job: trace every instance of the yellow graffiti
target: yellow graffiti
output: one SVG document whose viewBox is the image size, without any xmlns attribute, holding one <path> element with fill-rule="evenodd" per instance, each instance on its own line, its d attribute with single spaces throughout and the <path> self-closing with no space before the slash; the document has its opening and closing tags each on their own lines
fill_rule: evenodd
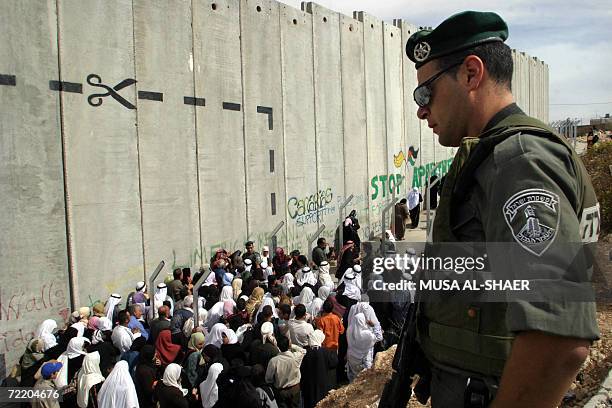
<svg viewBox="0 0 612 408">
<path fill-rule="evenodd" d="M 396 155 L 394 155 L 394 164 L 396 168 L 400 168 L 405 161 L 406 159 L 403 150 L 399 150 L 401 151 Z"/>
<path fill-rule="evenodd" d="M 127 288 L 128 290 L 131 289 L 132 282 L 136 282 L 142 280 L 144 276 L 144 268 L 140 266 L 128 268 L 125 274 L 118 275 L 113 279 L 104 283 L 103 285 L 105 289 L 108 293 L 114 293 L 121 292 Z"/>
</svg>

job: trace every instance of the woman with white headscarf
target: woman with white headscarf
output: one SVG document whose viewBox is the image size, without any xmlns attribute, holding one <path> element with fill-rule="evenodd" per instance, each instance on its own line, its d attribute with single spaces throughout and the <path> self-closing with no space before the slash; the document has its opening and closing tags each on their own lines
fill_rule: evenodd
<svg viewBox="0 0 612 408">
<path fill-rule="evenodd" d="M 127 361 L 121 360 L 115 364 L 114 368 L 104 382 L 98 395 L 98 408 L 138 408 L 139 404 L 133 380 L 130 375 Z"/>
<path fill-rule="evenodd" d="M 294 297 L 293 300 L 294 305 L 302 304 L 306 307 L 307 313 L 311 305 L 311 304 L 315 297 L 314 293 L 310 287 L 304 287 L 301 291 L 299 296 Z"/>
<path fill-rule="evenodd" d="M 218 400 L 218 387 L 216 382 L 219 375 L 223 369 L 223 366 L 219 363 L 215 363 L 210 366 L 206 379 L 200 385 L 200 394 L 202 401 L 202 408 L 211 408 L 215 405 Z"/>
<path fill-rule="evenodd" d="M 77 337 L 83 337 L 86 329 L 87 327 L 87 320 L 83 321 L 82 320 L 75 323 L 70 326 L 71 327 L 75 328 L 77 331 L 78 332 Z"/>
<path fill-rule="evenodd" d="M 210 330 L 215 324 L 219 322 L 224 315 L 224 309 L 226 301 L 230 302 L 234 308 L 236 304 L 233 298 L 233 287 L 228 285 L 223 287 L 220 294 L 219 301 L 215 303 L 208 313 L 208 317 L 206 323 L 206 327 Z"/>
<path fill-rule="evenodd" d="M 294 281 L 294 277 L 291 273 L 287 273 L 283 276 L 281 286 L 283 290 L 283 294 L 290 296 L 291 292 L 291 289 L 295 286 Z"/>
<path fill-rule="evenodd" d="M 101 387 L 101 383 L 105 381 L 105 379 L 101 372 L 99 365 L 100 361 L 100 355 L 97 351 L 95 352 L 86 354 L 83 360 L 82 368 L 79 371 L 77 377 L 77 404 L 80 408 L 95 407 L 97 406 L 97 399 L 98 393 Z"/>
<path fill-rule="evenodd" d="M 161 408 L 169 408 L 173 407 L 182 408 L 188 408 L 189 406 L 188 400 L 184 397 L 188 394 L 188 390 L 181 387 L 181 366 L 172 362 L 165 368 L 162 381 L 157 383 L 155 390 L 155 394 Z"/>
<path fill-rule="evenodd" d="M 229 286 L 224 286 L 221 290 L 221 292 L 219 298 L 219 302 L 223 302 L 227 300 L 229 300 L 233 301 L 233 289 L 231 285 Z"/>
<path fill-rule="evenodd" d="M 373 322 L 367 319 L 363 313 L 356 313 L 349 322 L 347 333 L 347 345 L 348 343 L 346 369 L 349 382 L 352 382 L 359 373 L 364 370 L 371 367 L 373 358 L 373 348 L 375 343 L 383 339 L 380 327 L 375 326 Z"/>
<path fill-rule="evenodd" d="M 330 291 L 332 291 L 335 289 L 335 285 L 332 279 L 329 270 L 330 272 L 330 266 L 328 262 L 324 261 L 320 264 L 319 269 L 318 280 L 321 285 L 329 287 Z"/>
<path fill-rule="evenodd" d="M 223 343 L 223 338 L 222 334 L 227 330 L 229 330 L 225 324 L 221 323 L 216 323 L 218 324 L 213 325 L 209 333 L 205 338 L 205 346 L 212 344 L 219 348 L 220 348 Z"/>
<path fill-rule="evenodd" d="M 264 297 L 256 313 L 255 320 L 253 321 L 257 322 L 257 318 L 261 312 L 262 312 L 264 307 L 268 305 L 271 306 L 274 318 L 278 318 L 278 315 L 274 301 L 268 292 Z"/>
<path fill-rule="evenodd" d="M 318 316 L 322 308 L 323 303 L 329 295 L 331 291 L 329 287 L 325 286 L 321 286 L 318 290 L 317 297 L 312 301 L 311 306 L 309 311 L 307 308 L 307 313 L 309 313 L 313 319 Z"/>
<path fill-rule="evenodd" d="M 238 360 L 242 360 L 243 364 L 247 362 L 246 355 L 242 347 L 238 342 L 238 338 L 236 333 L 231 328 L 226 328 L 222 333 L 222 343 L 220 347 L 221 353 L 224 359 L 226 359 L 229 363 Z"/>
<path fill-rule="evenodd" d="M 408 197 L 407 204 L 411 221 L 411 226 L 413 229 L 417 227 L 419 222 L 420 210 L 420 204 L 423 200 L 421 195 L 417 187 L 413 187 L 412 191 L 409 193 Z"/>
<path fill-rule="evenodd" d="M 43 352 L 57 345 L 57 340 L 53 332 L 57 327 L 57 322 L 52 319 L 47 319 L 40 324 L 34 336 L 43 340 L 43 346 L 42 350 Z"/>
<path fill-rule="evenodd" d="M 376 327 L 380 328 L 380 323 L 378 318 L 375 313 L 374 309 L 372 307 L 368 302 L 360 301 L 351 307 L 349 313 L 348 322 L 351 322 L 356 314 L 363 313 L 367 321 L 371 321 L 373 323 L 373 327 L 377 328 Z"/>
<path fill-rule="evenodd" d="M 85 346 L 90 343 L 89 340 L 83 337 L 73 337 L 68 343 L 67 347 L 65 352 L 61 354 L 57 360 L 62 363 L 62 367 L 55 382 L 58 387 L 60 388 L 69 384 L 75 376 L 77 372 L 81 369 L 84 357 L 87 353 Z"/>
<path fill-rule="evenodd" d="M 206 327 L 206 323 L 208 319 L 209 312 L 201 306 L 198 310 L 198 314 L 199 318 L 198 317 L 199 331 L 205 334 L 208 332 L 208 328 Z M 194 329 L 195 321 L 193 316 L 188 318 L 183 327 L 183 332 L 186 337 L 190 337 Z"/>
<path fill-rule="evenodd" d="M 117 349 L 113 346 L 111 338 L 112 332 L 112 325 L 109 319 L 105 317 L 100 317 L 98 321 L 98 329 L 92 334 L 92 343 L 88 348 L 89 353 L 96 351 L 100 353 L 100 362 L 99 364 L 101 371 L 105 376 L 109 374 L 114 364 L 117 359 L 118 353 Z"/>
</svg>

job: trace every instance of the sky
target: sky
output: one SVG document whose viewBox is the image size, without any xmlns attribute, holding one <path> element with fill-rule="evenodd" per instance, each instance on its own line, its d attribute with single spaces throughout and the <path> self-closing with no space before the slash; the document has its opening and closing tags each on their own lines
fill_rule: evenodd
<svg viewBox="0 0 612 408">
<path fill-rule="evenodd" d="M 379 0 L 319 0 L 315 3 L 350 16 L 354 10 L 363 11 L 388 22 L 398 17 L 418 26 L 436 26 L 447 17 L 457 12 L 468 10 L 493 11 L 499 14 L 509 25 L 508 46 L 544 61 L 549 67 L 550 93 L 550 121 L 571 118 L 581 118 L 585 124 L 591 118 L 612 114 L 612 0 L 606 0 L 437 0 L 419 1 Z M 279 0 L 281 2 L 299 9 L 301 0 Z"/>
</svg>

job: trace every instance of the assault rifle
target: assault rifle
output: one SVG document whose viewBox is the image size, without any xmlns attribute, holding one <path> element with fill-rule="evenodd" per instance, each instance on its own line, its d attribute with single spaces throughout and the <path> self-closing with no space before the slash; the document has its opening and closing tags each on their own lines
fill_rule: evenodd
<svg viewBox="0 0 612 408">
<path fill-rule="evenodd" d="M 378 407 L 382 408 L 405 408 L 413 392 L 421 404 L 425 404 L 429 398 L 431 375 L 428 362 L 417 341 L 417 313 L 418 303 L 411 303 L 403 324 L 398 345 L 391 365 L 394 371 L 390 380 L 385 386 Z"/>
</svg>

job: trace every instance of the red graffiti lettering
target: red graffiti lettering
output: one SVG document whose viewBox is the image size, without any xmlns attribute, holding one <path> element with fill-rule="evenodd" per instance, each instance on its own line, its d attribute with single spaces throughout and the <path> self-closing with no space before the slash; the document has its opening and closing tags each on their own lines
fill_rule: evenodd
<svg viewBox="0 0 612 408">
<path fill-rule="evenodd" d="M 22 318 L 27 314 L 42 312 L 46 310 L 54 308 L 65 307 L 67 300 L 65 291 L 61 287 L 54 289 L 54 281 L 49 284 L 44 284 L 40 287 L 40 291 L 26 293 L 23 289 L 19 288 L 10 293 L 10 288 L 4 287 L 0 287 L 0 320 L 18 320 Z"/>
<path fill-rule="evenodd" d="M 4 332 L 0 332 L 0 354 L 7 353 L 14 351 L 23 352 L 28 343 L 34 336 L 34 332 L 21 329 L 17 330 L 11 330 Z"/>
</svg>

